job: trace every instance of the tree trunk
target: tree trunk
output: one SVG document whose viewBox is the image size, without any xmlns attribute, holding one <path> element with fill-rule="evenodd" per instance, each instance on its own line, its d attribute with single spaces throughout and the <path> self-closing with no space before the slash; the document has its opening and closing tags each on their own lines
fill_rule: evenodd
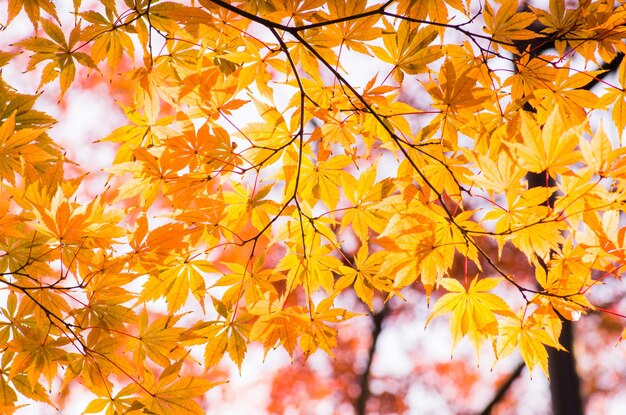
<svg viewBox="0 0 626 415">
<path fill-rule="evenodd" d="M 574 339 L 574 334 L 572 322 L 561 318 L 563 325 L 559 341 L 563 347 L 568 351 L 560 351 L 556 349 L 548 347 L 548 366 L 550 378 L 550 387 L 553 415 L 584 415 L 584 408 L 580 388 L 580 379 L 576 369 L 575 358 L 573 347 Z M 542 186 L 553 186 L 556 184 L 552 178 L 546 179 L 546 174 L 545 173 L 527 173 L 527 177 L 529 188 L 534 188 Z M 554 206 L 555 196 L 553 195 L 545 203 L 550 206 Z M 545 264 L 540 264 L 545 267 Z"/>
<path fill-rule="evenodd" d="M 361 375 L 359 382 L 360 389 L 360 393 L 355 402 L 355 411 L 356 415 L 366 415 L 366 411 L 367 403 L 371 395 L 369 385 L 372 364 L 376 351 L 377 342 L 382 331 L 383 322 L 390 310 L 389 307 L 389 303 L 385 303 L 384 307 L 378 312 L 372 315 L 373 326 L 372 331 L 371 342 L 365 369 Z"/>
<path fill-rule="evenodd" d="M 572 322 L 563 319 L 563 325 L 560 337 L 560 342 L 568 351 L 560 351 L 552 348 L 548 348 L 550 382 L 550 389 L 552 400 L 552 407 L 553 415 L 584 415 L 584 407 L 582 397 L 580 391 L 580 379 L 576 371 L 575 356 L 573 350 L 573 346 L 574 334 Z"/>
</svg>

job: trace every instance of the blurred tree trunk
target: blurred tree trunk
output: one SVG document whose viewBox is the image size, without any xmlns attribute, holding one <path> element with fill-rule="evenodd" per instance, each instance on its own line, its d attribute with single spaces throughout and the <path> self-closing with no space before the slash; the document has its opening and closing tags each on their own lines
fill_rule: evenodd
<svg viewBox="0 0 626 415">
<path fill-rule="evenodd" d="M 561 345 L 565 347 L 566 351 L 559 350 L 548 347 L 548 366 L 550 378 L 550 389 L 553 415 L 584 415 L 584 408 L 583 401 L 580 389 L 580 378 L 577 372 L 573 347 L 574 341 L 574 332 L 572 322 L 561 318 L 563 324 L 560 339 Z M 555 181 L 544 172 L 540 173 L 527 173 L 527 177 L 529 189 L 543 186 L 556 186 Z M 554 193 L 545 203 L 549 206 L 553 206 L 555 201 Z M 539 259 L 540 264 L 547 271 L 547 266 Z"/>
<path fill-rule="evenodd" d="M 367 402 L 370 397 L 370 391 L 369 384 L 372 364 L 375 356 L 378 339 L 381 333 L 384 320 L 389 312 L 389 303 L 385 303 L 384 307 L 378 312 L 371 315 L 373 324 L 370 347 L 368 353 L 366 365 L 359 382 L 360 392 L 355 402 L 355 411 L 356 415 L 366 415 Z"/>
<path fill-rule="evenodd" d="M 584 405 L 581 393 L 581 381 L 576 369 L 576 361 L 574 351 L 574 332 L 572 322 L 562 318 L 563 325 L 559 343 L 568 351 L 561 351 L 548 347 L 548 359 L 550 382 L 550 389 L 553 415 L 584 415 Z M 514 61 L 518 60 L 522 53 L 531 53 L 535 55 L 539 55 L 554 47 L 554 38 L 547 37 L 542 39 L 535 39 L 531 42 L 523 41 L 518 41 L 517 49 L 519 53 L 514 56 Z M 617 70 L 625 54 L 619 53 L 611 62 L 603 62 L 598 69 L 603 71 L 580 89 L 590 90 L 602 79 Z M 528 188 L 544 186 L 555 186 L 554 180 L 543 173 L 527 173 Z M 539 34 L 546 26 L 537 21 L 527 28 Z M 519 6 L 518 11 L 532 11 L 525 2 Z M 527 102 L 524 106 L 524 110 L 533 112 L 537 111 Z M 550 206 L 554 206 L 555 194 L 545 203 Z"/>
<path fill-rule="evenodd" d="M 563 325 L 560 337 L 560 342 L 568 351 L 560 351 L 552 348 L 548 348 L 550 382 L 553 415 L 584 415 L 584 404 L 580 389 L 581 381 L 576 369 L 576 361 L 574 351 L 574 337 L 573 322 L 563 319 Z M 599 69 L 606 71 L 599 74 L 582 88 L 589 91 L 604 77 L 617 70 L 624 57 L 620 52 L 612 61 L 603 63 Z M 535 174 L 529 173 L 528 177 L 529 183 L 529 188 L 546 185 L 544 174 Z M 554 202 L 554 196 L 546 202 L 552 206 Z M 548 183 L 550 187 L 555 183 Z"/>
<path fill-rule="evenodd" d="M 563 325 L 560 338 L 560 342 L 568 351 L 560 351 L 552 348 L 548 348 L 550 382 L 550 389 L 552 400 L 552 407 L 553 415 L 584 415 L 584 407 L 582 397 L 580 391 L 580 378 L 576 370 L 575 355 L 573 350 L 574 334 L 573 325 L 571 321 L 563 320 Z"/>
</svg>

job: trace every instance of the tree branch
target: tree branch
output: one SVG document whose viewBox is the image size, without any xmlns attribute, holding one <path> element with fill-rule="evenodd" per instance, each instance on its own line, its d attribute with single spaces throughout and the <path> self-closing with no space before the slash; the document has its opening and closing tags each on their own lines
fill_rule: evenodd
<svg viewBox="0 0 626 415">
<path fill-rule="evenodd" d="M 376 350 L 377 341 L 382 331 L 382 325 L 384 320 L 388 315 L 390 310 L 389 303 L 385 303 L 384 307 L 378 312 L 372 315 L 372 318 L 374 325 L 372 332 L 372 338 L 369 350 L 366 366 L 360 378 L 359 384 L 360 388 L 360 393 L 355 403 L 355 411 L 356 415 L 365 415 L 367 402 L 370 396 L 369 382 L 373 360 Z"/>
<path fill-rule="evenodd" d="M 490 415 L 495 406 L 503 399 L 510 388 L 514 382 L 521 374 L 525 366 L 525 362 L 520 362 L 513 372 L 509 376 L 506 381 L 502 384 L 490 402 L 480 414 L 481 415 Z"/>
<path fill-rule="evenodd" d="M 583 89 L 590 90 L 601 81 L 604 77 L 617 70 L 622 61 L 624 57 L 624 53 L 618 53 L 613 60 L 609 62 L 605 62 L 600 66 L 599 70 L 607 71 L 599 74 L 594 78 L 586 85 Z"/>
</svg>

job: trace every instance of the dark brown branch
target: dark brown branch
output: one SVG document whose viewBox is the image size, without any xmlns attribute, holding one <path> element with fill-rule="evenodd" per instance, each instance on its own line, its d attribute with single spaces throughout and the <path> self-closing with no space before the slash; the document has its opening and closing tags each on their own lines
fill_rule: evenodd
<svg viewBox="0 0 626 415">
<path fill-rule="evenodd" d="M 489 403 L 481 413 L 481 415 L 490 415 L 495 406 L 503 399 L 510 388 L 514 382 L 521 374 L 525 366 L 525 362 L 521 362 L 509 376 L 506 380 L 500 387 L 492 399 Z"/>
<path fill-rule="evenodd" d="M 598 70 L 602 70 L 606 71 L 597 75 L 586 85 L 583 89 L 590 90 L 602 80 L 606 76 L 611 73 L 615 72 L 619 67 L 624 57 L 624 53 L 618 53 L 612 61 L 603 63 Z"/>
<path fill-rule="evenodd" d="M 360 389 L 360 393 L 355 403 L 355 411 L 356 415 L 366 415 L 366 410 L 367 402 L 370 397 L 369 381 L 371 373 L 371 368 L 376 350 L 377 342 L 382 330 L 382 326 L 383 322 L 390 312 L 389 303 L 386 303 L 380 311 L 372 315 L 372 318 L 374 326 L 372 330 L 372 338 L 364 371 L 361 375 L 359 383 Z"/>
</svg>

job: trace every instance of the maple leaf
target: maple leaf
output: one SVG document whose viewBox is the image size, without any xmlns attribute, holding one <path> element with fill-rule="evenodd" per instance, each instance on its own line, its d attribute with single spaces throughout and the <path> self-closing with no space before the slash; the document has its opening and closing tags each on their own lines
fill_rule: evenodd
<svg viewBox="0 0 626 415">
<path fill-rule="evenodd" d="M 327 153 L 325 157 L 321 157 L 314 163 L 307 158 L 303 159 L 301 170 L 301 176 L 302 186 L 298 193 L 313 206 L 317 200 L 321 200 L 330 209 L 335 209 L 339 200 L 339 194 L 336 189 L 341 185 L 342 176 L 349 175 L 343 169 L 349 165 L 352 161 L 349 156 L 332 156 Z"/>
<path fill-rule="evenodd" d="M 9 379 L 12 379 L 21 374 L 26 373 L 32 384 L 32 389 L 34 389 L 37 381 L 42 374 L 50 385 L 58 371 L 60 365 L 67 362 L 67 352 L 61 348 L 69 342 L 66 338 L 59 338 L 55 340 L 47 339 L 47 331 L 43 328 L 25 329 L 25 335 L 14 338 L 8 345 L 8 350 L 16 354 L 13 360 L 9 373 Z"/>
<path fill-rule="evenodd" d="M 451 263 L 454 249 L 442 249 L 436 242 L 435 223 L 430 219 L 420 214 L 418 206 L 411 215 L 392 215 L 384 231 L 378 236 L 377 243 L 384 247 L 388 252 L 379 272 L 380 273 L 394 276 L 393 289 L 400 289 L 411 284 L 420 278 L 429 297 L 437 280 L 446 272 Z"/>
<path fill-rule="evenodd" d="M 393 189 L 391 180 L 385 180 L 375 183 L 377 168 L 377 164 L 374 164 L 362 173 L 356 182 L 352 176 L 342 175 L 341 179 L 346 198 L 355 206 L 347 211 L 341 219 L 341 223 L 342 229 L 350 225 L 358 237 L 364 242 L 369 239 L 369 230 L 370 228 L 377 232 L 382 232 L 387 222 L 387 216 L 380 210 L 376 208 L 376 204 L 381 200 L 390 194 Z"/>
<path fill-rule="evenodd" d="M 16 123 L 17 111 L 14 111 L 0 126 L 0 160 L 2 160 L 0 167 L 0 176 L 8 181 L 12 184 L 15 184 L 16 174 L 21 175 L 25 173 L 25 165 L 41 166 L 44 162 L 50 162 L 55 159 L 55 154 L 49 151 L 42 145 L 44 141 L 40 138 L 44 133 L 43 129 L 33 128 L 26 128 L 16 129 Z"/>
<path fill-rule="evenodd" d="M 499 43 L 508 48 L 512 45 L 512 41 L 536 38 L 537 34 L 526 28 L 532 24 L 537 18 L 533 13 L 527 12 L 517 12 L 518 3 L 514 0 L 501 0 L 499 9 L 495 13 L 489 2 L 485 2 L 485 10 L 484 17 L 486 26 L 485 31 L 493 36 L 493 39 L 496 43 L 496 51 Z M 515 51 L 515 47 L 511 50 Z"/>
<path fill-rule="evenodd" d="M 483 278 L 479 280 L 477 275 L 466 289 L 459 281 L 449 278 L 444 278 L 438 283 L 450 292 L 445 294 L 434 304 L 426 324 L 427 325 L 434 317 L 451 312 L 450 329 L 453 339 L 453 350 L 460 340 L 467 335 L 478 352 L 485 340 L 495 337 L 498 333 L 498 322 L 496 315 L 507 315 L 512 314 L 509 307 L 499 296 L 488 292 L 497 286 L 503 280 L 499 278 Z"/>
<path fill-rule="evenodd" d="M 25 236 L 23 231 L 20 230 L 21 226 L 23 223 L 23 218 L 9 213 L 10 205 L 10 197 L 7 197 L 8 195 L 0 190 L 0 231 L 2 234 L 12 238 L 22 238 Z"/>
<path fill-rule="evenodd" d="M 273 99 L 273 90 L 269 83 L 273 78 L 271 71 L 267 69 L 269 63 L 276 64 L 282 61 L 276 58 L 275 52 L 269 50 L 267 54 L 261 55 L 262 49 L 262 44 L 253 39 L 243 38 L 242 41 L 246 46 L 245 51 L 241 52 L 231 52 L 221 55 L 218 59 L 223 59 L 233 63 L 243 65 L 240 71 L 239 75 L 242 87 L 254 84 L 262 95 L 270 100 Z M 287 3 L 280 6 L 288 6 L 293 5 L 293 3 Z"/>
<path fill-rule="evenodd" d="M 436 22 L 443 23 L 447 23 L 449 19 L 448 5 L 457 10 L 466 13 L 466 8 L 462 1 L 458 0 L 447 0 L 444 2 L 432 0 L 403 0 L 398 2 L 399 3 L 398 10 L 400 14 L 405 15 L 421 20 L 425 20 L 429 17 Z"/>
<path fill-rule="evenodd" d="M 86 246 L 108 245 L 110 238 L 116 238 L 123 235 L 123 230 L 117 224 L 121 218 L 121 213 L 111 210 L 104 213 L 104 208 L 99 197 L 87 205 L 77 205 L 69 201 L 60 187 L 49 202 L 49 206 L 39 207 L 34 213 L 38 222 L 34 225 L 40 232 L 53 238 L 60 243 L 79 247 L 85 246 L 84 238 L 91 237 Z"/>
<path fill-rule="evenodd" d="M 584 87 L 604 71 L 583 71 L 571 73 L 569 63 L 557 71 L 555 79 L 550 83 L 548 89 L 545 85 L 534 90 L 533 95 L 539 100 L 538 111 L 538 119 L 542 120 L 552 112 L 555 105 L 559 107 L 562 118 L 571 117 L 575 123 L 584 123 L 588 117 L 585 109 L 593 109 L 597 107 L 599 101 L 597 96 L 592 92 Z"/>
<path fill-rule="evenodd" d="M 599 99 L 598 106 L 603 107 L 608 104 L 613 104 L 612 117 L 621 137 L 626 126 L 626 61 L 623 60 L 618 69 L 618 79 L 621 86 L 621 90 L 612 88 L 607 89 L 604 95 Z"/>
<path fill-rule="evenodd" d="M 194 73 L 188 80 L 192 85 L 192 89 L 199 86 L 197 94 L 190 94 L 189 100 L 193 102 L 198 108 L 199 112 L 210 119 L 217 119 L 220 114 L 230 115 L 235 110 L 239 108 L 248 102 L 247 100 L 238 99 L 233 96 L 238 92 L 239 85 L 239 81 L 237 77 L 231 76 L 213 71 L 208 75 L 212 78 L 203 82 L 196 77 Z M 226 63 L 233 65 L 230 61 Z M 170 74 L 163 74 L 167 77 Z"/>
<path fill-rule="evenodd" d="M 547 85 L 551 86 L 558 71 L 555 67 L 550 64 L 551 57 L 543 55 L 541 59 L 536 58 L 530 53 L 523 53 L 515 63 L 517 69 L 515 74 L 504 81 L 503 86 L 511 86 L 511 94 L 514 100 L 529 100 L 532 104 L 533 100 L 533 92 L 538 89 L 543 89 Z"/>
<path fill-rule="evenodd" d="M 475 183 L 492 194 L 515 193 L 519 191 L 519 184 L 525 173 L 515 161 L 508 152 L 499 152 L 496 161 L 490 158 L 480 154 L 476 162 L 480 169 L 480 173 L 472 176 Z"/>
<path fill-rule="evenodd" d="M 352 114 L 346 114 L 337 108 L 331 111 L 327 111 L 317 110 L 317 116 L 324 120 L 324 124 L 321 128 L 322 138 L 330 143 L 338 143 L 347 148 L 355 144 L 361 126 L 357 118 Z"/>
<path fill-rule="evenodd" d="M 561 232 L 566 226 L 558 217 L 556 213 L 543 205 L 557 189 L 544 187 L 538 187 L 527 190 L 520 194 L 507 193 L 508 208 L 499 207 L 486 213 L 485 220 L 498 220 L 495 227 L 495 231 L 499 235 L 497 239 L 500 254 L 505 241 L 509 240 L 532 260 L 537 256 L 546 259 L 552 251 L 558 252 L 563 239 Z"/>
<path fill-rule="evenodd" d="M 429 46 L 437 36 L 437 30 L 432 26 L 426 26 L 420 30 L 414 25 L 405 20 L 402 20 L 397 30 L 392 29 L 387 26 L 387 30 L 383 30 L 383 40 L 385 48 L 373 45 L 369 47 L 375 55 L 384 62 L 394 65 L 392 72 L 396 80 L 400 82 L 404 79 L 404 73 L 413 74 L 425 73 L 427 64 L 437 60 L 441 57 L 441 50 L 436 46 Z"/>
<path fill-rule="evenodd" d="M 550 0 L 549 5 L 549 10 L 541 9 L 530 5 L 531 10 L 537 15 L 537 19 L 546 27 L 542 29 L 542 32 L 557 37 L 555 41 L 555 46 L 559 55 L 564 55 L 567 44 L 567 40 L 559 39 L 560 35 L 565 35 L 575 31 L 580 24 L 581 9 L 567 9 L 564 0 Z"/>
<path fill-rule="evenodd" d="M 32 71 L 39 62 L 50 60 L 44 68 L 40 83 L 37 89 L 40 89 L 46 84 L 59 77 L 60 89 L 59 102 L 75 78 L 76 72 L 75 61 L 94 70 L 96 66 L 90 55 L 83 52 L 78 52 L 75 48 L 80 39 L 81 29 L 78 25 L 74 27 L 67 40 L 62 30 L 51 21 L 45 19 L 40 21 L 44 30 L 51 39 L 41 38 L 32 38 L 21 41 L 15 44 L 33 52 L 27 67 L 27 71 Z"/>
<path fill-rule="evenodd" d="M 91 10 L 80 13 L 81 17 L 91 24 L 83 30 L 82 37 L 85 39 L 94 39 L 91 47 L 90 54 L 95 64 L 99 63 L 106 58 L 107 62 L 111 69 L 116 68 L 125 54 L 132 60 L 134 56 L 134 47 L 133 42 L 129 34 L 125 32 L 123 27 L 118 26 L 118 22 L 119 16 L 110 12 L 104 14 Z"/>
<path fill-rule="evenodd" d="M 237 228 L 248 221 L 259 231 L 263 230 L 270 223 L 271 219 L 279 210 L 279 205 L 275 202 L 266 198 L 272 189 L 271 185 L 264 186 L 259 189 L 253 194 L 247 188 L 237 183 L 233 185 L 233 192 L 227 191 L 223 193 L 223 199 L 226 206 L 224 211 L 225 215 L 224 222 L 225 226 L 231 228 Z"/>
<path fill-rule="evenodd" d="M 158 269 L 158 265 L 170 260 L 171 253 L 179 250 L 183 250 L 187 245 L 185 239 L 186 232 L 181 224 L 169 223 L 150 230 L 148 220 L 144 214 L 140 214 L 137 218 L 134 230 L 127 235 L 130 247 L 134 250 L 133 256 L 141 266 L 142 271 L 146 270 L 151 271 Z"/>
<path fill-rule="evenodd" d="M 285 276 L 273 268 L 265 268 L 266 255 L 262 255 L 254 260 L 250 269 L 236 263 L 229 263 L 225 264 L 231 272 L 218 279 L 213 285 L 213 287 L 229 287 L 222 297 L 222 301 L 227 304 L 236 304 L 243 296 L 248 304 L 253 304 L 268 297 L 274 299 L 278 299 L 278 292 L 276 288 L 276 284 L 286 279 Z"/>
<path fill-rule="evenodd" d="M 159 271 L 157 275 L 151 275 L 144 286 L 138 301 L 154 300 L 160 297 L 165 297 L 168 305 L 168 312 L 171 314 L 176 312 L 185 304 L 190 292 L 204 309 L 204 297 L 206 293 L 206 288 L 203 273 L 212 272 L 216 271 L 212 264 L 206 261 L 200 260 L 181 260 L 176 263 L 171 263 Z"/>
<path fill-rule="evenodd" d="M 6 26 L 8 26 L 11 22 L 19 13 L 23 9 L 26 13 L 29 19 L 35 28 L 38 27 L 41 17 L 41 10 L 48 14 L 58 22 L 60 22 L 56 12 L 56 8 L 54 2 L 51 0 L 8 0 L 8 13 Z"/>
<path fill-rule="evenodd" d="M 122 376 L 127 379 L 137 370 L 124 352 L 124 344 L 128 337 L 126 334 L 111 332 L 116 334 L 113 335 L 109 332 L 104 335 L 95 337 L 89 341 L 89 353 L 84 354 L 73 355 L 65 374 L 63 381 L 66 386 L 71 383 L 78 375 L 81 382 L 89 391 L 98 396 L 110 396 L 109 392 L 113 386 L 112 380 L 108 376 L 104 377 L 102 373 L 111 374 L 118 376 Z"/>
<path fill-rule="evenodd" d="M 128 172 L 132 173 L 133 178 L 127 181 L 119 188 L 119 192 L 115 200 L 123 200 L 139 195 L 141 201 L 140 206 L 144 209 L 149 208 L 155 201 L 160 193 L 164 192 L 169 181 L 175 181 L 178 177 L 178 171 L 185 167 L 179 159 L 174 158 L 169 151 L 165 151 L 158 156 L 153 154 L 145 148 L 140 147 L 133 150 L 133 155 L 137 161 L 121 163 L 109 169 L 111 173 L 121 174 Z"/>
<path fill-rule="evenodd" d="M 160 317 L 153 321 L 149 325 L 148 314 L 145 307 L 140 314 L 138 324 L 138 333 L 136 337 L 127 342 L 127 348 L 133 351 L 136 366 L 140 368 L 147 357 L 160 366 L 166 368 L 170 366 L 172 359 L 177 360 L 183 358 L 187 353 L 178 345 L 180 341 L 184 328 L 175 326 L 183 315 L 172 315 Z"/>
<path fill-rule="evenodd" d="M 42 132 L 41 130 L 31 129 L 21 130 L 15 133 L 15 111 L 0 127 L 0 156 L 3 161 L 3 166 L 0 173 L 3 177 L 13 183 L 15 182 L 15 172 L 19 172 L 22 170 L 21 165 L 22 159 L 21 152 L 28 147 L 25 147 L 37 138 Z M 36 152 L 39 148 L 33 146 Z"/>
<path fill-rule="evenodd" d="M 330 244 L 320 244 L 320 238 L 316 238 L 313 246 L 302 247 L 301 244 L 296 245 L 295 250 L 283 258 L 276 266 L 276 271 L 287 271 L 287 284 L 288 290 L 292 290 L 295 286 L 304 286 L 307 292 L 312 293 L 321 287 L 329 295 L 333 293 L 334 289 L 334 278 L 332 270 L 337 269 L 340 263 L 338 259 L 330 255 L 333 250 L 334 246 Z"/>
<path fill-rule="evenodd" d="M 11 414 L 15 412 L 18 408 L 14 405 L 17 400 L 17 395 L 14 389 L 10 387 L 10 386 L 3 377 L 0 380 L 0 408 L 4 413 Z"/>
<path fill-rule="evenodd" d="M 527 170 L 536 173 L 547 171 L 552 175 L 566 171 L 571 164 L 579 158 L 575 150 L 579 143 L 580 127 L 575 127 L 565 130 L 564 123 L 559 108 L 555 106 L 542 127 L 526 113 L 522 113 L 522 126 L 521 131 L 523 142 L 514 145 L 521 166 Z"/>
<path fill-rule="evenodd" d="M 97 141 L 102 142 L 113 142 L 121 144 L 116 154 L 113 164 L 119 164 L 133 161 L 134 153 L 132 151 L 139 147 L 145 147 L 153 145 L 162 141 L 164 137 L 171 134 L 169 126 L 173 119 L 171 116 L 165 116 L 155 121 L 149 120 L 145 114 L 141 114 L 138 110 L 132 107 L 128 107 L 118 102 L 128 120 L 135 125 L 125 125 L 115 129 L 112 133 Z"/>
<path fill-rule="evenodd" d="M 86 289 L 89 300 L 89 307 L 76 309 L 72 314 L 75 320 L 85 325 L 104 330 L 94 330 L 94 333 L 104 334 L 106 330 L 126 331 L 126 324 L 134 324 L 136 320 L 136 314 L 132 309 L 124 304 L 134 299 L 135 294 L 122 287 L 134 279 L 131 274 L 122 272 L 123 268 L 123 263 L 112 265 L 106 259 L 101 261 L 93 260 L 94 264 L 82 265 L 80 272 L 90 276 L 89 283 Z M 107 271 L 100 271 L 103 267 Z M 94 339 L 98 336 L 94 334 Z"/>
<path fill-rule="evenodd" d="M 199 171 L 211 173 L 217 172 L 221 169 L 228 171 L 235 167 L 238 163 L 236 155 L 233 152 L 234 148 L 231 144 L 230 137 L 226 131 L 217 125 L 212 125 L 205 123 L 196 130 L 190 120 L 183 114 L 178 114 L 176 119 L 186 124 L 182 135 L 170 136 L 164 143 L 167 148 L 171 153 L 171 157 L 175 159 L 178 165 L 189 166 L 190 172 Z M 209 127 L 213 129 L 212 134 Z"/>
<path fill-rule="evenodd" d="M 328 323 L 337 323 L 345 321 L 358 315 L 346 310 L 332 307 L 334 300 L 334 296 L 329 296 L 320 302 L 312 312 L 309 325 L 304 327 L 304 331 L 299 342 L 300 347 L 307 356 L 313 353 L 319 348 L 325 351 L 333 358 L 332 350 L 337 344 L 336 340 L 337 332 L 335 328 L 329 326 Z"/>
<path fill-rule="evenodd" d="M 368 49 L 364 46 L 364 42 L 371 41 L 380 37 L 382 30 L 375 25 L 381 17 L 378 15 L 374 14 L 363 19 L 351 19 L 338 23 L 329 29 L 333 30 L 328 34 L 336 39 L 336 45 L 345 46 L 349 49 L 353 49 L 361 53 L 365 54 L 369 53 Z M 341 0 L 328 3 L 329 10 L 328 19 L 330 20 L 362 14 L 373 10 L 376 6 L 366 7 L 367 0 Z"/>
<path fill-rule="evenodd" d="M 625 150 L 621 148 L 614 150 L 611 142 L 602 125 L 602 123 L 592 138 L 590 142 L 581 137 L 580 142 L 581 153 L 584 160 L 599 176 L 603 177 L 612 172 L 618 170 L 618 165 L 623 157 Z"/>
<path fill-rule="evenodd" d="M 171 86 L 172 74 L 167 66 L 151 64 L 145 67 L 140 67 L 134 70 L 130 75 L 131 79 L 136 82 L 135 92 L 134 96 L 136 101 L 137 108 L 142 109 L 147 120 L 152 124 L 158 120 L 161 112 L 161 100 L 169 103 L 173 106 L 175 101 L 177 101 L 177 91 Z"/>
<path fill-rule="evenodd" d="M 52 126 L 57 120 L 41 111 L 33 109 L 35 103 L 38 95 L 33 95 L 21 94 L 9 85 L 0 77 L 0 121 L 5 122 L 15 111 L 15 128 L 19 130 L 23 128 L 42 128 Z M 48 138 L 47 140 L 41 140 L 41 148 L 54 149 L 55 159 L 60 156 L 58 145 Z"/>
<path fill-rule="evenodd" d="M 428 92 L 434 100 L 433 107 L 441 109 L 443 113 L 460 114 L 464 109 L 470 111 L 488 99 L 489 91 L 483 88 L 477 86 L 478 71 L 471 67 L 467 67 L 462 70 L 457 70 L 451 60 L 446 58 L 439 73 L 439 84 L 432 82 L 428 84 L 426 88 Z"/>
<path fill-rule="evenodd" d="M 297 345 L 298 337 L 303 333 L 305 322 L 310 319 L 307 311 L 300 307 L 282 307 L 279 301 L 269 302 L 266 300 L 261 300 L 249 309 L 250 313 L 260 315 L 254 323 L 250 331 L 249 339 L 259 341 L 263 345 L 265 353 L 278 344 L 282 345 L 291 357 Z"/>
<path fill-rule="evenodd" d="M 106 414 L 128 413 L 137 408 L 137 402 L 134 394 L 137 389 L 137 385 L 131 383 L 123 388 L 114 395 L 107 398 L 98 398 L 93 400 L 88 404 L 83 413 L 99 413 L 106 410 Z"/>
<path fill-rule="evenodd" d="M 498 329 L 499 334 L 496 340 L 494 347 L 499 360 L 511 354 L 517 346 L 524 361 L 531 372 L 538 363 L 547 378 L 549 377 L 548 370 L 548 355 L 545 347 L 548 346 L 561 350 L 565 350 L 558 342 L 551 337 L 549 333 L 534 314 L 525 317 L 518 314 L 519 315 L 506 316 L 500 321 Z"/>
<path fill-rule="evenodd" d="M 140 392 L 142 396 L 139 401 L 143 406 L 145 411 L 150 411 L 149 413 L 157 415 L 168 415 L 174 413 L 185 415 L 199 415 L 204 414 L 204 410 L 192 399 L 202 396 L 205 392 L 219 384 L 196 376 L 180 376 L 179 373 L 182 367 L 182 360 L 172 364 L 163 370 L 157 379 L 149 370 L 145 373 L 146 381 L 146 389 L 141 389 Z"/>
<path fill-rule="evenodd" d="M 45 403 L 51 406 L 56 408 L 48 396 L 48 391 L 38 382 L 34 382 L 26 375 L 18 375 L 11 379 L 11 382 L 17 392 L 31 400 Z"/>
<path fill-rule="evenodd" d="M 373 313 L 373 299 L 375 291 L 384 292 L 393 291 L 392 285 L 393 281 L 387 275 L 380 273 L 380 268 L 385 259 L 386 253 L 381 251 L 370 254 L 368 252 L 367 244 L 363 244 L 354 259 L 354 267 L 340 266 L 339 271 L 342 275 L 335 284 L 335 289 L 338 293 L 350 285 L 353 286 L 354 290 L 360 299 L 367 304 Z"/>
</svg>

